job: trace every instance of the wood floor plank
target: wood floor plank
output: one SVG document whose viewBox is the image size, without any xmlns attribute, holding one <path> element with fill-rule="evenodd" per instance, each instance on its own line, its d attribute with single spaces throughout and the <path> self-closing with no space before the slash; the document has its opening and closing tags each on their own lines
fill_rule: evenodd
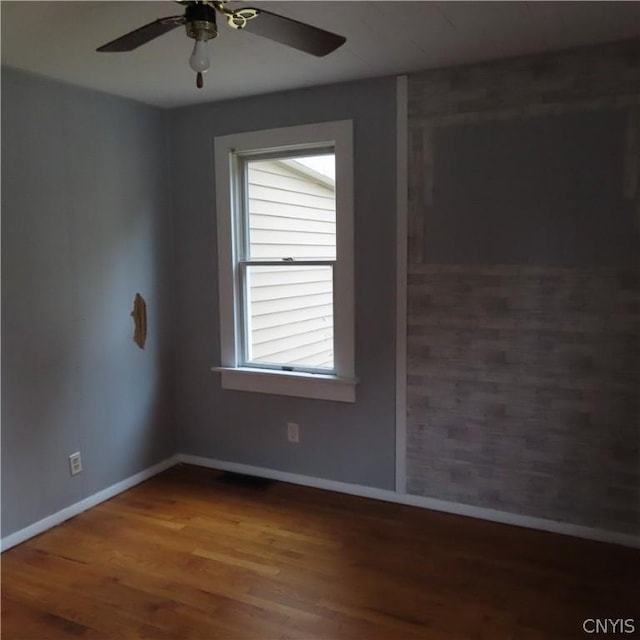
<svg viewBox="0 0 640 640">
<path fill-rule="evenodd" d="M 634 618 L 640 630 L 640 553 L 635 550 L 282 483 L 263 488 L 239 486 L 219 481 L 220 472 L 180 465 L 9 551 L 2 555 L 2 639 L 65 640 L 74 638 L 270 640 L 566 640 L 585 637 L 581 624 L 586 617 Z"/>
</svg>

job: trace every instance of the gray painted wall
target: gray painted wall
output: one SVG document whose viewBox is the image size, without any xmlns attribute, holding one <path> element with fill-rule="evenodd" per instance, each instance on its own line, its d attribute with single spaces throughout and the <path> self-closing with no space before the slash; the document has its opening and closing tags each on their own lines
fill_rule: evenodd
<svg viewBox="0 0 640 640">
<path fill-rule="evenodd" d="M 166 114 L 159 110 L 2 68 L 2 533 L 3 537 L 165 459 L 175 452 L 170 371 L 172 268 L 172 242 L 168 182 Z M 131 312 L 136 291 L 148 300 L 149 334 L 145 351 L 134 345 Z M 82 451 L 84 472 L 71 478 L 68 468 L 68 454 Z"/>
<path fill-rule="evenodd" d="M 330 86 L 179 109 L 171 112 L 177 280 L 176 331 L 177 367 L 176 412 L 180 452 L 387 489 L 394 487 L 395 425 L 395 177 L 395 83 L 392 78 L 358 83 Z M 342 119 L 354 120 L 355 194 L 356 369 L 361 380 L 354 405 L 222 390 L 218 374 L 209 372 L 211 366 L 219 364 L 219 330 L 213 142 L 215 135 Z M 286 421 L 300 424 L 301 442 L 297 446 L 286 441 Z"/>
<path fill-rule="evenodd" d="M 638 238 L 634 228 L 634 199 L 625 196 L 625 152 L 628 109 L 603 108 L 595 110 L 573 109 L 563 113 L 452 125 L 437 128 L 433 135 L 436 201 L 429 211 L 428 231 L 425 235 L 425 258 L 432 264 L 507 264 L 579 267 L 635 266 L 638 255 Z"/>
<path fill-rule="evenodd" d="M 630 534 L 640 534 L 640 139 L 640 41 L 419 74 L 409 77 L 410 173 L 408 372 L 408 489 L 410 493 Z"/>
</svg>

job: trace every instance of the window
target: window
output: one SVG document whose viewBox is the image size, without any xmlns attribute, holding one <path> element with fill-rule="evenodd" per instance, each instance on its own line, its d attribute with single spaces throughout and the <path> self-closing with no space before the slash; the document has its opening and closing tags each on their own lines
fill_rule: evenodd
<svg viewBox="0 0 640 640">
<path fill-rule="evenodd" d="M 217 137 L 215 143 L 221 330 L 221 361 L 222 385 L 226 388 L 351 402 L 355 402 L 354 347 L 352 129 L 350 120 Z"/>
</svg>

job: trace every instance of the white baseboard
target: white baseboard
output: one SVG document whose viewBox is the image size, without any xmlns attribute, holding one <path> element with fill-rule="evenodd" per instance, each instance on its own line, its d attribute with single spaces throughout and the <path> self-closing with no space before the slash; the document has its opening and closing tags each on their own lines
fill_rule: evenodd
<svg viewBox="0 0 640 640">
<path fill-rule="evenodd" d="M 178 461 L 178 456 L 175 455 L 132 476 L 55 513 L 37 522 L 7 536 L 0 540 L 0 552 L 3 552 L 85 511 L 150 478 L 175 465 Z"/>
<path fill-rule="evenodd" d="M 395 491 L 336 481 L 249 465 L 184 454 L 176 454 L 170 458 L 107 488 L 0 540 L 0 553 L 5 551 L 113 497 L 179 463 L 183 463 L 225 471 L 247 474 L 275 480 L 368 498 L 408 505 L 522 527 L 556 533 L 634 548 L 640 548 L 640 538 L 626 534 L 479 507 L 408 494 L 402 494 Z"/>
<path fill-rule="evenodd" d="M 393 491 L 308 476 L 249 465 L 184 454 L 177 454 L 178 462 L 220 470 L 246 474 L 306 486 L 428 509 L 506 524 L 555 533 L 634 548 L 640 548 L 640 538 L 632 535 L 540 518 L 414 495 L 397 493 Z"/>
</svg>

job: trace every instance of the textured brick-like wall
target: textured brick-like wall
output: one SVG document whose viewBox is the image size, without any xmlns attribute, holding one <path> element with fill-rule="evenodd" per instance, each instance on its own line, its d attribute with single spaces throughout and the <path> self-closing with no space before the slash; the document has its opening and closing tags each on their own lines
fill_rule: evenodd
<svg viewBox="0 0 640 640">
<path fill-rule="evenodd" d="M 640 100 L 640 42 L 630 42 L 558 54 L 529 57 L 464 68 L 427 72 L 409 77 L 409 205 L 407 489 L 410 493 L 631 534 L 640 532 L 640 203 L 638 191 Z M 430 223 L 439 211 L 439 170 L 436 143 L 440 128 L 515 120 L 526 122 L 554 114 L 612 111 L 625 119 L 624 140 L 620 154 L 620 204 L 617 210 L 597 212 L 606 226 L 607 216 L 624 216 L 628 229 L 619 261 L 606 252 L 591 264 L 589 255 L 540 255 L 537 262 L 529 256 L 525 262 L 433 261 L 430 255 L 447 256 L 447 250 L 431 251 Z M 438 238 L 438 242 L 456 244 L 456 237 Z"/>
</svg>

